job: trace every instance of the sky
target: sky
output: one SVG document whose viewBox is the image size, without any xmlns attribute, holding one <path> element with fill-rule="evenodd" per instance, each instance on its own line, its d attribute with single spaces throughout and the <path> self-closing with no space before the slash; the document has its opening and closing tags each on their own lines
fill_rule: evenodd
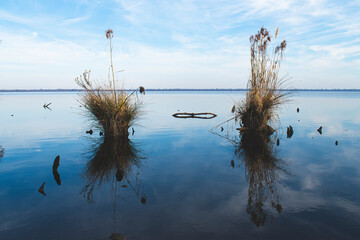
<svg viewBox="0 0 360 240">
<path fill-rule="evenodd" d="M 110 28 L 114 30 L 113 47 L 113 58 L 115 71 L 125 70 L 116 73 L 117 84 L 126 88 L 136 88 L 140 85 L 149 88 L 246 88 L 250 73 L 250 64 L 249 37 L 263 27 L 267 28 L 273 36 L 279 26 L 279 32 L 276 40 L 280 41 L 285 39 L 287 43 L 284 60 L 281 66 L 280 76 L 286 78 L 285 88 L 298 88 L 307 89 L 324 88 L 331 89 L 335 88 L 346 89 L 360 88 L 360 0 L 349 1 L 305 0 L 188 0 L 177 1 L 146 0 L 76 0 L 1 0 L 0 8 L 0 89 L 68 89 L 79 88 L 74 79 L 85 71 L 91 69 L 91 79 L 95 81 L 107 82 L 110 62 L 109 53 L 109 43 L 105 36 L 106 30 Z"/>
</svg>

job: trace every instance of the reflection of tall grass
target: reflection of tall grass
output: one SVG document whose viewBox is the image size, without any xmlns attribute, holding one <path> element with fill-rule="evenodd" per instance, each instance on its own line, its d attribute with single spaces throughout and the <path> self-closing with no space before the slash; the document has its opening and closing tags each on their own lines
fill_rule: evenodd
<svg viewBox="0 0 360 240">
<path fill-rule="evenodd" d="M 141 101 L 138 100 L 133 93 L 138 91 L 136 90 L 130 94 L 123 89 L 116 91 L 115 78 L 112 60 L 112 49 L 111 40 L 113 36 L 113 32 L 109 29 L 106 34 L 106 36 L 110 42 L 110 58 L 111 62 L 112 82 L 109 76 L 109 85 L 94 84 L 90 79 L 90 71 L 85 71 L 82 76 L 75 79 L 76 83 L 85 90 L 85 94 L 82 95 L 82 102 L 85 107 L 96 119 L 100 124 L 106 135 L 113 136 L 119 136 L 128 137 L 128 129 L 140 115 Z M 145 91 L 143 87 L 139 88 L 140 93 L 144 93 Z"/>
<path fill-rule="evenodd" d="M 251 69 L 251 75 L 248 84 L 249 91 L 248 92 L 245 101 L 237 106 L 236 111 L 237 118 L 241 120 L 243 126 L 248 130 L 267 130 L 269 120 L 273 120 L 276 115 L 274 111 L 278 105 L 279 105 L 283 102 L 285 94 L 279 90 L 284 80 L 278 78 L 280 64 L 283 58 L 283 52 L 286 47 L 286 40 L 282 41 L 272 52 L 270 56 L 268 54 L 268 48 L 272 40 L 270 35 L 266 28 L 262 28 L 257 34 L 250 37 Z M 278 29 L 274 37 L 277 37 Z"/>
<path fill-rule="evenodd" d="M 264 210 L 264 204 L 269 201 L 272 208 L 276 210 L 276 212 L 281 213 L 282 209 L 280 198 L 277 188 L 277 183 L 278 175 L 287 171 L 284 168 L 284 162 L 276 156 L 276 152 L 274 150 L 274 144 L 268 135 L 262 132 L 258 132 L 253 134 L 244 134 L 235 152 L 235 153 L 242 161 L 245 167 L 247 181 L 249 182 L 247 212 L 250 216 L 252 221 L 257 227 L 264 226 L 269 213 Z"/>
<path fill-rule="evenodd" d="M 82 190 L 83 195 L 90 201 L 92 200 L 93 192 L 96 185 L 101 185 L 105 182 L 115 178 L 117 182 L 121 181 L 129 175 L 132 171 L 133 167 L 139 167 L 140 160 L 144 158 L 140 156 L 140 152 L 131 141 L 120 137 L 109 137 L 105 136 L 104 142 L 98 144 L 92 151 L 92 156 L 90 161 L 86 164 L 84 174 L 88 180 L 88 184 Z"/>
</svg>

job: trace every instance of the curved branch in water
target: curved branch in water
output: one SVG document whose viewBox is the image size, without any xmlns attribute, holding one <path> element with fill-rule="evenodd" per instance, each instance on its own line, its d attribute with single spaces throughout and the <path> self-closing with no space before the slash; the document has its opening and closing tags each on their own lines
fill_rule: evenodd
<svg viewBox="0 0 360 240">
<path fill-rule="evenodd" d="M 203 113 L 190 113 L 185 112 L 181 113 L 176 113 L 172 115 L 173 117 L 178 118 L 192 118 L 207 119 L 211 119 L 216 117 L 217 116 L 216 114 L 207 112 Z"/>
</svg>

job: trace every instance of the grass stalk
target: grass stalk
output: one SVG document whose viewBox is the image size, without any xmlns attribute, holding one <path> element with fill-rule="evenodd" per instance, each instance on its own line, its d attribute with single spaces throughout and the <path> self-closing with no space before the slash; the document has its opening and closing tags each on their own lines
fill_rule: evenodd
<svg viewBox="0 0 360 240">
<path fill-rule="evenodd" d="M 111 41 L 113 37 L 113 30 L 109 29 L 108 29 L 106 33 L 106 37 L 109 39 L 110 47 L 110 58 L 111 66 L 112 76 L 114 92 L 115 98 L 114 97 L 115 104 L 115 106 L 117 102 L 116 99 L 117 101 L 116 93 L 116 89 L 115 78 L 113 65 L 112 50 L 112 41 Z"/>
</svg>

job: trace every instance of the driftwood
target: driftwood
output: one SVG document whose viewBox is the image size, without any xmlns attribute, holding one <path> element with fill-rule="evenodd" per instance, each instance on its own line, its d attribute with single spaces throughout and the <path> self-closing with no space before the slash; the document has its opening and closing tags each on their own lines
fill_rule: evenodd
<svg viewBox="0 0 360 240">
<path fill-rule="evenodd" d="M 216 117 L 217 116 L 216 114 L 207 112 L 203 113 L 188 113 L 185 112 L 181 113 L 176 113 L 172 115 L 173 117 L 178 118 L 190 118 L 207 119 L 211 119 Z M 209 116 L 206 115 L 211 115 Z"/>
</svg>

